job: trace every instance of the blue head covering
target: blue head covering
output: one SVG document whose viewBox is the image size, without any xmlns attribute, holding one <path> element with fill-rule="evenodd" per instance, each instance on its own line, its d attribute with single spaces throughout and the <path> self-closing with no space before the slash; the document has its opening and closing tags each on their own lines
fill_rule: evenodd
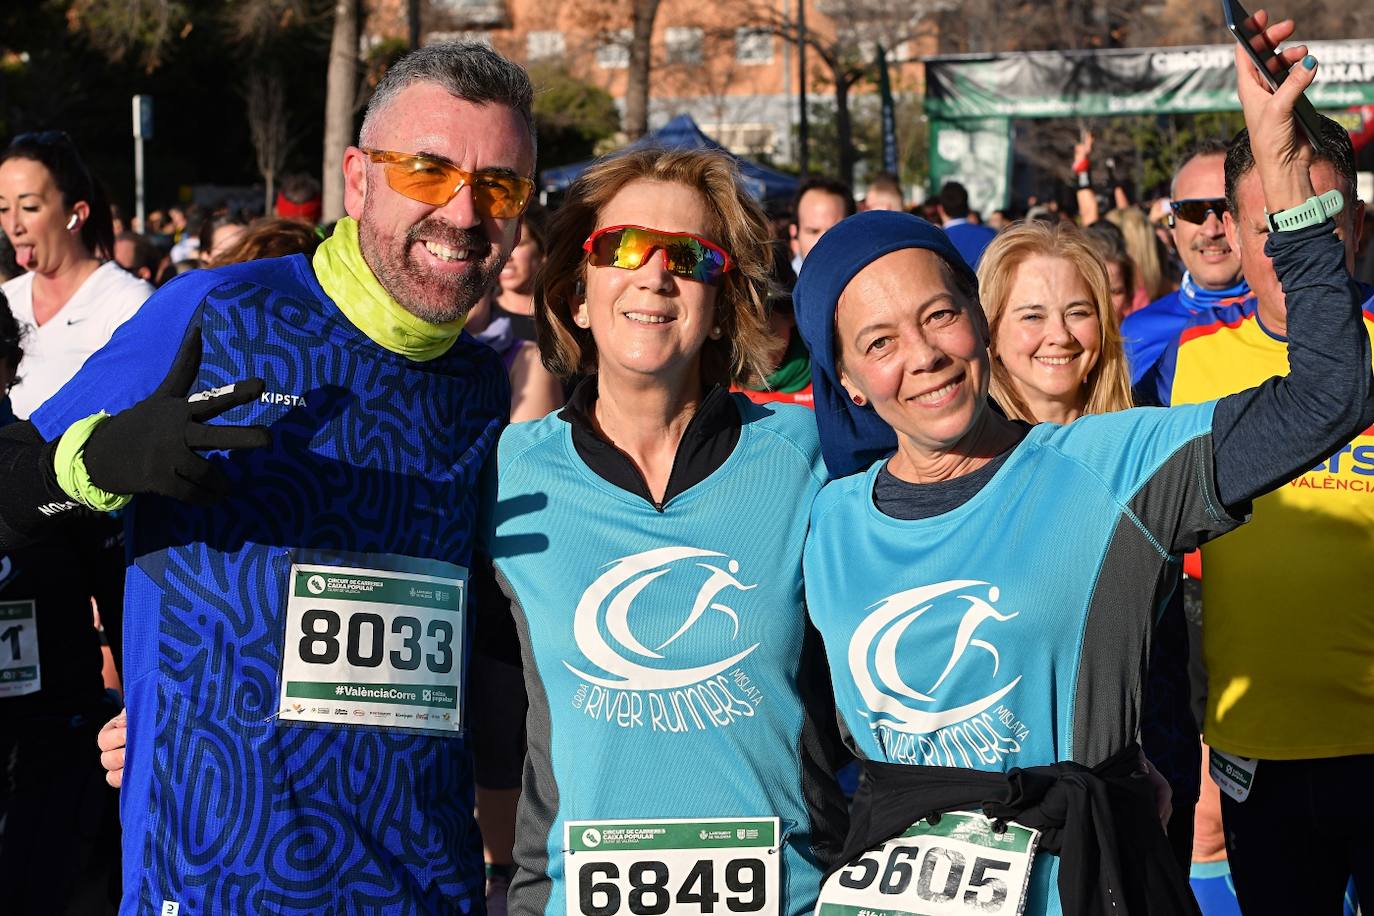
<svg viewBox="0 0 1374 916">
<path fill-rule="evenodd" d="M 913 247 L 934 252 L 976 288 L 977 280 L 943 230 L 913 215 L 892 211 L 866 211 L 845 219 L 826 231 L 806 256 L 793 294 L 795 321 L 811 355 L 814 403 L 824 459 L 832 479 L 854 474 L 895 451 L 896 434 L 869 406 L 859 407 L 852 402 L 840 384 L 835 363 L 835 313 L 840 294 L 857 273 L 883 255 Z"/>
</svg>

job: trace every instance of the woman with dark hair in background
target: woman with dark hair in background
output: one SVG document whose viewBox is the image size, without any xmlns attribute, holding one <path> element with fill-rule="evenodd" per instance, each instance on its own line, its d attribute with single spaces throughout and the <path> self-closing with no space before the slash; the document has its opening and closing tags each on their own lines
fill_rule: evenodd
<svg viewBox="0 0 1374 916">
<path fill-rule="evenodd" d="M 237 224 L 226 224 L 216 229 L 219 235 L 230 239 L 227 245 L 220 245 L 207 266 L 218 267 L 255 260 L 301 254 L 311 258 L 323 240 L 312 226 L 295 219 L 275 217 L 261 217 L 244 228 Z"/>
<path fill-rule="evenodd" d="M 541 419 L 565 404 L 562 382 L 543 365 L 538 347 L 516 333 L 512 316 L 496 311 L 494 290 L 482 298 L 468 314 L 465 329 L 479 341 L 489 346 L 500 354 L 510 381 L 512 397 L 510 423 Z"/>
<path fill-rule="evenodd" d="M 246 224 L 239 216 L 226 214 L 208 218 L 203 224 L 198 234 L 200 239 L 198 256 L 203 266 L 209 267 L 221 265 L 220 257 L 232 248 L 247 230 Z"/>
<path fill-rule="evenodd" d="M 524 216 L 520 241 L 500 273 L 500 286 L 493 312 L 495 320 L 504 316 L 510 319 L 512 334 L 523 340 L 535 342 L 534 309 L 534 279 L 539 267 L 543 264 L 548 247 L 547 229 L 548 223 L 548 211 L 537 205 L 532 205 Z"/>
<path fill-rule="evenodd" d="M 114 236 L 110 206 L 102 187 L 92 176 L 71 139 L 61 131 L 19 134 L 0 155 L 0 225 L 13 247 L 18 265 L 27 272 L 0 285 L 19 323 L 30 327 L 24 382 L 15 388 L 11 397 L 14 414 L 22 420 L 74 375 L 87 358 L 106 343 L 116 328 L 135 313 L 154 288 L 127 273 L 113 261 Z"/>
<path fill-rule="evenodd" d="M 118 699 L 104 689 L 102 643 L 92 615 L 92 601 L 104 612 L 106 632 L 117 654 L 123 582 L 123 547 L 119 521 L 84 511 L 73 514 L 44 541 L 23 549 L 0 552 L 0 884 L 5 914 L 111 912 L 111 878 L 119 873 L 119 832 L 116 793 L 104 784 L 104 773 L 93 750 L 99 726 L 119 709 Z M 0 427 L 14 420 L 5 397 L 24 356 L 22 329 L 0 294 Z"/>
<path fill-rule="evenodd" d="M 1137 287 L 1135 266 L 1126 247 L 1125 238 L 1120 228 L 1110 221 L 1102 220 L 1085 227 L 1082 233 L 1107 266 L 1112 307 L 1118 321 L 1129 312 L 1134 300 L 1134 292 Z"/>
</svg>

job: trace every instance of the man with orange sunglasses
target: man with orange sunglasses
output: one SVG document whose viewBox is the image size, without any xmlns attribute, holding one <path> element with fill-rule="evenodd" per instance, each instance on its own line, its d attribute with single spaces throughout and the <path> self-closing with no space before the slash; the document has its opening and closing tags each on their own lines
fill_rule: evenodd
<svg viewBox="0 0 1374 916">
<path fill-rule="evenodd" d="M 310 261 L 301 255 L 190 273 L 165 286 L 65 388 L 0 440 L 0 549 L 33 536 L 48 521 L 85 508 L 108 511 L 131 501 L 124 671 L 129 720 L 121 802 L 124 831 L 123 913 L 481 913 L 484 879 L 463 700 L 471 632 L 467 596 L 481 470 L 509 410 L 508 382 L 497 354 L 460 333 L 467 313 L 496 278 L 519 237 L 520 218 L 533 192 L 532 90 L 525 71 L 479 44 L 449 44 L 416 50 L 391 68 L 370 103 L 358 144 L 344 155 L 346 217 Z M 104 746 L 123 744 L 122 724 L 108 729 Z"/>
</svg>

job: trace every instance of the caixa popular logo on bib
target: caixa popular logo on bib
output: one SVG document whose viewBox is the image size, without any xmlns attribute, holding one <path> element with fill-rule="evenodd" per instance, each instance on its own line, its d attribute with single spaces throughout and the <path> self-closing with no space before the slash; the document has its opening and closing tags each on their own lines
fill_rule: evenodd
<svg viewBox="0 0 1374 916">
<path fill-rule="evenodd" d="M 849 642 L 848 662 L 875 739 L 889 760 L 901 763 L 968 767 L 996 763 L 1003 757 L 1018 752 L 1029 732 L 1012 710 L 1009 699 L 1022 676 L 1005 670 L 998 644 L 1019 612 L 996 607 L 1001 596 L 998 587 L 979 580 L 951 580 L 897 592 L 871 605 Z"/>
<path fill-rule="evenodd" d="M 571 702 L 589 716 L 619 728 L 645 728 L 672 733 L 730 726 L 736 720 L 752 717 L 763 697 L 742 664 L 759 645 L 741 634 L 749 633 L 750 593 L 758 587 L 734 559 L 720 552 L 676 545 L 647 551 L 612 561 L 584 591 L 574 612 L 573 635 L 584 660 L 563 662 L 581 681 Z"/>
</svg>

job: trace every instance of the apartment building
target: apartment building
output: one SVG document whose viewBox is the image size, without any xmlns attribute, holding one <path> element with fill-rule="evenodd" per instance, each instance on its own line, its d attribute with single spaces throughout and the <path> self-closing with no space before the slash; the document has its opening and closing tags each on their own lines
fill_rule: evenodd
<svg viewBox="0 0 1374 916">
<path fill-rule="evenodd" d="M 798 0 L 739 0 L 732 4 L 705 4 L 697 0 L 661 0 L 651 44 L 650 128 L 658 127 L 679 113 L 690 113 L 704 131 L 739 154 L 794 162 L 795 126 L 799 117 L 799 67 L 794 37 Z M 607 90 L 622 108 L 627 86 L 633 0 L 420 0 L 423 42 L 460 38 L 483 40 L 522 64 L 556 64 L 577 77 Z M 920 25 L 922 3 L 888 4 L 865 0 L 804 0 L 806 27 L 824 43 L 856 60 L 872 60 L 879 40 L 899 39 L 888 55 L 898 90 L 919 91 L 921 72 L 917 57 L 935 52 L 934 30 Z M 406 35 L 406 0 L 374 0 L 368 21 L 373 36 Z M 833 81 L 823 55 L 807 49 L 808 91 L 814 100 L 833 98 Z M 873 88 L 863 83 L 855 92 L 870 93 Z M 906 12 L 889 11 L 886 6 L 902 6 Z"/>
</svg>

